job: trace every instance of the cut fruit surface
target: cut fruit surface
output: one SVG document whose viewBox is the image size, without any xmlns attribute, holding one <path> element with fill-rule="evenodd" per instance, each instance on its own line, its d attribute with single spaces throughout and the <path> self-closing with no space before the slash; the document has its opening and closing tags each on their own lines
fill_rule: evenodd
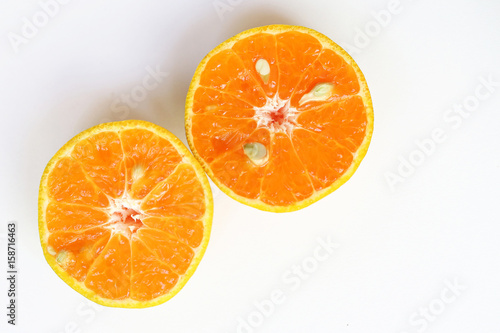
<svg viewBox="0 0 500 333">
<path fill-rule="evenodd" d="M 352 58 L 340 47 L 324 35 L 304 27 L 281 25 L 272 25 L 245 31 L 219 45 L 204 58 L 196 70 L 187 95 L 185 121 L 187 138 L 192 151 L 210 177 L 219 188 L 233 198 L 243 203 L 266 211 L 279 212 L 298 210 L 311 204 L 337 189 L 351 177 L 366 154 L 373 132 L 373 108 L 367 84 L 361 71 Z"/>
<path fill-rule="evenodd" d="M 41 180 L 39 196 L 39 227 L 41 243 L 46 260 L 55 272 L 71 287 L 88 298 L 102 305 L 117 307 L 147 307 L 163 303 L 175 295 L 193 274 L 205 251 L 209 239 L 213 210 L 212 197 L 208 181 L 201 167 L 183 144 L 173 134 L 158 126 L 144 121 L 131 120 L 99 125 L 79 134 L 62 147 L 47 165 Z"/>
</svg>

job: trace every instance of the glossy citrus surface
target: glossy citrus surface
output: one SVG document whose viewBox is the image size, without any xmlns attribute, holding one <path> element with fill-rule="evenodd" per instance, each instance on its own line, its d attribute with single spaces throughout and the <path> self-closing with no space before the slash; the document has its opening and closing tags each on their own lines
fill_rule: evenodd
<svg viewBox="0 0 500 333">
<path fill-rule="evenodd" d="M 162 303 L 175 295 L 194 272 L 207 246 L 212 221 L 212 197 L 205 174 L 196 161 L 181 142 L 165 129 L 147 122 L 132 120 L 99 125 L 83 132 L 68 142 L 49 162 L 41 180 L 39 199 L 39 228 L 42 247 L 48 263 L 63 280 L 76 290 L 90 299 L 103 305 L 121 307 L 145 307 Z"/>
<path fill-rule="evenodd" d="M 240 202 L 264 210 L 282 212 L 300 209 L 326 196 L 348 180 L 366 154 L 373 130 L 373 113 L 370 95 L 363 75 L 356 64 L 346 52 L 325 36 L 309 28 L 281 25 L 272 25 L 245 31 L 221 44 L 206 56 L 198 67 L 191 83 L 186 105 L 186 132 L 191 149 L 211 178 L 223 191 Z M 244 151 L 246 146 L 259 148 L 266 157 L 255 161 Z"/>
</svg>

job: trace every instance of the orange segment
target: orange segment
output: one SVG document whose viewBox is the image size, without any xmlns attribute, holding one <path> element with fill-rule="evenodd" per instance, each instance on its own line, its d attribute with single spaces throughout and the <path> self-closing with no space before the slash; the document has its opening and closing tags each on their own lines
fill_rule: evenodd
<svg viewBox="0 0 500 333">
<path fill-rule="evenodd" d="M 209 88 L 200 87 L 196 92 L 195 102 L 193 108 L 193 112 L 197 114 L 204 114 L 214 116 L 233 118 L 251 118 L 254 116 L 255 112 L 252 105 L 239 99 L 233 95 Z"/>
<path fill-rule="evenodd" d="M 77 252 L 87 247 L 92 245 L 101 238 L 105 237 L 111 232 L 107 229 L 102 227 L 95 227 L 87 229 L 78 232 L 76 231 L 60 231 L 52 232 L 48 238 L 48 245 L 56 252 L 63 251 Z"/>
<path fill-rule="evenodd" d="M 327 140 L 333 140 L 337 143 L 346 147 L 353 153 L 362 143 L 366 134 L 366 128 L 367 122 L 366 111 L 362 100 L 359 95 L 342 101 L 330 103 L 321 108 L 314 110 L 301 113 L 297 118 L 297 122 L 301 127 L 317 134 L 317 135 L 323 137 L 319 140 L 329 139 Z"/>
<path fill-rule="evenodd" d="M 159 230 L 151 229 L 140 229 L 137 235 L 145 244 L 148 244 L 148 248 L 157 256 L 159 260 L 166 264 L 177 274 L 184 274 L 189 267 L 192 259 L 194 256 L 194 251 L 188 246 L 181 242 L 173 236 Z"/>
<path fill-rule="evenodd" d="M 240 146 L 256 128 L 255 122 L 251 119 L 240 119 L 222 118 L 204 114 L 198 115 L 193 115 L 196 118 L 195 129 L 199 134 L 196 139 L 198 147 L 200 147 L 200 153 L 209 163 L 222 154 L 229 152 Z"/>
<path fill-rule="evenodd" d="M 168 131 L 150 123 L 133 120 L 100 125 L 83 132 L 68 142 L 50 161 L 42 177 L 39 198 L 39 222 L 40 238 L 45 258 L 54 271 L 69 285 L 83 295 L 100 304 L 117 307 L 146 307 L 163 303 L 175 295 L 184 285 L 194 272 L 205 251 L 210 233 L 213 205 L 209 184 L 200 166 L 182 143 Z"/>
<path fill-rule="evenodd" d="M 132 263 L 131 290 L 131 297 L 140 301 L 148 301 L 169 292 L 175 285 L 179 279 L 179 275 L 175 274 L 169 266 L 163 262 L 138 238 L 134 238 L 132 242 Z"/>
<path fill-rule="evenodd" d="M 58 202 L 62 202 L 88 205 L 98 207 L 104 207 L 108 206 L 109 202 L 106 196 L 86 175 L 82 169 L 81 164 L 77 161 L 69 157 L 64 157 L 58 160 L 48 179 L 48 195 L 54 200 Z"/>
<path fill-rule="evenodd" d="M 301 161 L 309 174 L 315 190 L 320 190 L 326 188 L 336 181 L 348 168 L 351 164 L 353 159 L 353 153 L 342 146 L 339 146 L 335 141 L 327 140 L 309 131 L 299 129 L 295 131 L 293 140 L 294 146 Z M 329 162 L 333 160 L 337 161 L 334 165 Z"/>
<path fill-rule="evenodd" d="M 115 234 L 110 240 L 99 256 L 94 262 L 85 280 L 85 286 L 101 297 L 113 299 L 123 299 L 129 297 L 130 293 L 131 256 L 131 249 L 129 239 L 121 234 Z"/>
<path fill-rule="evenodd" d="M 120 134 L 124 152 L 127 172 L 127 189 L 130 193 L 132 198 L 141 199 L 145 197 L 157 184 L 165 179 L 174 169 L 177 164 L 181 161 L 181 157 L 172 144 L 164 139 L 147 130 L 142 130 L 132 129 L 124 131 Z"/>
<path fill-rule="evenodd" d="M 72 154 L 73 159 L 80 162 L 85 173 L 105 194 L 115 198 L 119 197 L 123 194 L 125 187 L 125 169 L 123 161 L 123 153 L 120 140 L 116 132 L 102 132 L 78 143 L 75 147 Z"/>
<path fill-rule="evenodd" d="M 305 72 L 317 59 L 322 49 L 321 43 L 316 37 L 297 31 L 290 31 L 276 35 L 277 45 L 277 54 L 279 65 L 280 74 L 279 91 L 279 98 L 288 100 L 293 93 L 296 86 L 300 83 Z"/>
<path fill-rule="evenodd" d="M 242 60 L 245 67 L 250 70 L 254 69 L 258 60 L 261 59 L 265 59 L 270 67 L 270 73 L 268 78 L 264 79 L 261 74 L 255 77 L 268 97 L 274 96 L 277 91 L 279 82 L 279 72 L 277 58 L 276 40 L 274 34 L 267 34 L 263 33 L 249 36 L 236 42 L 232 48 Z"/>
<path fill-rule="evenodd" d="M 313 191 L 311 182 L 302 162 L 297 155 L 290 139 L 287 135 L 281 133 L 277 133 L 272 141 L 269 164 L 267 165 L 264 177 L 262 178 L 261 191 L 261 198 L 264 203 L 272 205 L 286 206 L 309 197 Z"/>
<path fill-rule="evenodd" d="M 258 198 L 261 189 L 260 184 L 265 172 L 266 166 L 257 166 L 247 159 L 241 146 L 250 142 L 259 142 L 268 147 L 271 141 L 269 131 L 262 129 L 257 129 L 243 141 L 240 143 L 240 147 L 222 156 L 209 165 L 215 176 L 225 186 L 232 189 L 237 194 L 252 199 Z"/>
<path fill-rule="evenodd" d="M 246 69 L 242 61 L 234 51 L 230 50 L 224 50 L 219 53 L 209 60 L 206 66 L 206 72 L 201 78 L 200 85 L 231 94 L 240 99 L 254 106 L 263 106 L 266 101 L 266 96 L 260 85 L 256 80 L 249 70 Z M 223 62 L 226 66 L 222 67 L 219 65 Z"/>
<path fill-rule="evenodd" d="M 195 171 L 191 165 L 185 164 L 179 164 L 174 173 L 152 191 L 144 200 L 141 206 L 146 215 L 164 217 L 183 217 L 193 219 L 199 219 L 205 214 L 206 208 L 201 182 L 196 177 Z"/>
<path fill-rule="evenodd" d="M 47 227 L 50 232 L 61 231 L 78 231 L 101 225 L 105 223 L 109 220 L 109 215 L 102 210 L 88 206 L 84 206 L 62 203 L 50 202 L 46 209 L 47 223 Z"/>
<path fill-rule="evenodd" d="M 47 240 L 49 250 L 55 252 L 54 256 L 57 263 L 70 275 L 79 281 L 84 281 L 91 264 L 106 244 L 111 234 L 107 229 L 96 227 L 79 232 L 70 232 L 64 231 L 52 233 Z"/>
<path fill-rule="evenodd" d="M 332 101 L 339 98 L 356 94 L 359 92 L 360 87 L 356 73 L 352 66 L 349 66 L 345 60 L 338 54 L 331 50 L 323 50 L 316 61 L 307 69 L 300 83 L 295 89 L 291 101 L 291 105 L 295 106 L 300 110 L 307 110 L 323 103 Z M 334 88 L 330 97 L 324 102 L 313 101 L 308 103 L 300 104 L 300 100 L 306 93 L 310 91 L 318 84 L 324 82 L 333 83 Z"/>
<path fill-rule="evenodd" d="M 149 217 L 142 220 L 144 224 L 151 228 L 163 231 L 171 235 L 175 235 L 177 239 L 193 248 L 199 247 L 203 239 L 203 225 L 201 221 L 180 217 L 171 217 L 167 218 L 153 217 Z"/>
<path fill-rule="evenodd" d="M 271 25 L 245 31 L 222 43 L 205 57 L 196 70 L 187 96 L 185 118 L 186 134 L 192 151 L 207 173 L 222 191 L 242 203 L 270 212 L 285 212 L 301 209 L 328 195 L 347 181 L 359 166 L 368 149 L 373 129 L 373 112 L 371 98 L 365 78 L 353 59 L 340 47 L 324 35 L 304 27 L 281 25 Z"/>
</svg>

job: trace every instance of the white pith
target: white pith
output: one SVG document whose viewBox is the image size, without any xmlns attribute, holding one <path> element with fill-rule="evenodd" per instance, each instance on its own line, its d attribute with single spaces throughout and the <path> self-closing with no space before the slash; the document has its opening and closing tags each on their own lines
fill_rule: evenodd
<svg viewBox="0 0 500 333">
<path fill-rule="evenodd" d="M 141 222 L 141 218 L 143 218 L 143 213 L 140 207 L 142 200 L 133 199 L 129 197 L 128 192 L 127 192 L 120 198 L 116 198 L 116 199 L 108 197 L 110 204 L 107 211 L 110 218 L 108 222 L 104 227 L 111 230 L 112 234 L 119 233 L 129 238 L 141 227 L 125 222 L 127 217 L 131 217 L 135 222 Z"/>
<path fill-rule="evenodd" d="M 297 125 L 296 120 L 298 113 L 297 109 L 293 107 L 289 106 L 289 100 L 284 100 L 280 99 L 277 92 L 272 99 L 268 97 L 265 105 L 261 107 L 254 107 L 255 114 L 254 114 L 253 118 L 257 123 L 257 128 L 263 127 L 267 129 L 272 132 L 277 133 L 281 132 L 283 133 L 290 134 Z M 280 124 L 275 123 L 272 118 L 272 114 L 276 112 L 288 104 L 288 108 L 286 112 L 284 112 L 284 121 Z"/>
</svg>

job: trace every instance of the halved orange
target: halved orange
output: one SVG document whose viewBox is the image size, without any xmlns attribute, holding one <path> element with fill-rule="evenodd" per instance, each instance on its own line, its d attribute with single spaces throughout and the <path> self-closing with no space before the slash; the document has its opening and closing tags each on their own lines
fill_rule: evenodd
<svg viewBox="0 0 500 333">
<path fill-rule="evenodd" d="M 41 243 L 46 260 L 59 277 L 79 293 L 100 304 L 115 307 L 147 307 L 163 303 L 175 295 L 193 274 L 207 247 L 211 226 L 213 207 L 211 192 L 205 173 L 184 145 L 173 134 L 158 126 L 144 121 L 130 120 L 104 124 L 88 129 L 72 139 L 60 149 L 47 165 L 41 180 L 39 195 L 39 227 Z"/>
<path fill-rule="evenodd" d="M 353 59 L 340 47 L 327 37 L 309 28 L 284 25 L 270 25 L 245 31 L 222 43 L 208 54 L 199 65 L 192 80 L 187 97 L 185 123 L 188 141 L 192 151 L 210 177 L 226 194 L 243 203 L 266 211 L 283 212 L 301 209 L 334 191 L 350 178 L 367 152 L 373 129 L 373 112 L 371 98 L 365 78 Z"/>
</svg>

